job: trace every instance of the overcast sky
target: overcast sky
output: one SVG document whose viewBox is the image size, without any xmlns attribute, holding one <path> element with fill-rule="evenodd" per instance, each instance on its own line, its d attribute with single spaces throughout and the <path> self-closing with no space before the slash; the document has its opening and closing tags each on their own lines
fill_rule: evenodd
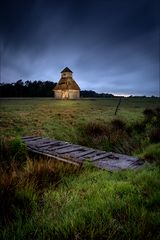
<svg viewBox="0 0 160 240">
<path fill-rule="evenodd" d="M 159 44 L 159 9 L 160 5 L 159 1 L 149 0 L 5 0 L 2 4 L 0 16 L 1 72 L 1 82 L 14 82 L 21 78 L 23 81 L 30 80 L 48 80 L 56 82 L 60 79 L 60 72 L 63 68 L 68 67 L 73 71 L 73 75 L 82 90 L 84 89 L 116 94 L 133 95 L 146 95 L 150 96 L 159 94 L 159 55 L 160 51 Z"/>
</svg>

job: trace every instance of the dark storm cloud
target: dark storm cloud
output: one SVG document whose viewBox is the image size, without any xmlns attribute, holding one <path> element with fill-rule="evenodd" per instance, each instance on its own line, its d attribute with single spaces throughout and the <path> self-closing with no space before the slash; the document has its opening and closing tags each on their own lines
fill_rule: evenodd
<svg viewBox="0 0 160 240">
<path fill-rule="evenodd" d="M 12 82 L 23 77 L 24 80 L 31 79 L 38 79 L 58 81 L 59 77 L 59 73 L 63 67 L 68 66 L 74 71 L 74 76 L 80 85 L 82 89 L 92 89 L 101 92 L 110 92 L 122 94 L 158 95 L 158 71 L 159 58 L 158 54 L 159 48 L 158 29 L 158 1 L 141 0 L 137 1 L 125 0 L 83 0 L 79 1 L 67 0 L 52 1 L 47 0 L 11 1 L 8 0 L 3 4 L 1 17 L 3 21 L 0 34 L 1 40 L 2 59 L 1 70 L 2 81 L 8 81 Z"/>
</svg>

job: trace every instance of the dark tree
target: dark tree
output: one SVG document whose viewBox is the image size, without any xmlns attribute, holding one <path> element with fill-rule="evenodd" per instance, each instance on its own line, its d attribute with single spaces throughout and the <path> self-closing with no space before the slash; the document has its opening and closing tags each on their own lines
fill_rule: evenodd
<svg viewBox="0 0 160 240">
<path fill-rule="evenodd" d="M 27 80 L 25 83 L 21 80 L 19 80 L 15 83 L 1 83 L 0 86 L 0 97 L 52 97 L 53 95 L 53 91 L 52 91 L 56 84 L 56 83 L 49 81 L 33 81 Z"/>
</svg>

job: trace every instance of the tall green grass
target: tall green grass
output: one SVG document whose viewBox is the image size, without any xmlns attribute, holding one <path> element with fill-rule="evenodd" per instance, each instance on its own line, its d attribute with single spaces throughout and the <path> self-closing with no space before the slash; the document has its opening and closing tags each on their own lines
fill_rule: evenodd
<svg viewBox="0 0 160 240">
<path fill-rule="evenodd" d="M 160 170 L 159 166 L 160 160 L 160 144 L 159 131 L 160 125 L 159 100 L 147 99 L 123 99 L 117 118 L 113 117 L 117 99 L 71 101 L 55 101 L 51 99 L 35 99 L 33 100 L 2 100 L 2 108 L 1 129 L 2 134 L 0 147 L 1 151 L 0 168 L 0 239 L 75 239 L 79 240 L 86 239 L 149 239 L 160 239 Z M 60 163 L 50 159 L 46 159 L 28 154 L 24 145 L 20 139 L 21 136 L 30 134 L 60 139 L 108 151 L 137 155 L 147 162 L 143 169 L 131 171 L 120 171 L 112 173 L 96 169 L 86 163 L 82 168 L 74 167 L 65 163 Z"/>
<path fill-rule="evenodd" d="M 159 188 L 160 184 L 160 172 L 159 168 L 147 167 L 145 169 L 137 171 L 129 171 L 110 173 L 109 172 L 87 167 L 77 175 L 67 176 L 63 178 L 60 185 L 56 188 L 52 185 L 46 190 L 41 198 L 41 204 L 38 205 L 25 220 L 22 220 L 22 213 L 20 212 L 19 216 L 14 224 L 8 226 L 1 232 L 4 239 L 118 239 L 159 239 L 160 235 L 160 192 Z"/>
</svg>

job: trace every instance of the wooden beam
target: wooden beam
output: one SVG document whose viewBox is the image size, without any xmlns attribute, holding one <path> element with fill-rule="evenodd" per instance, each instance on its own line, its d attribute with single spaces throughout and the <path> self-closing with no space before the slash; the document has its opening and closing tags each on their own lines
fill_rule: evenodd
<svg viewBox="0 0 160 240">
<path fill-rule="evenodd" d="M 69 148 L 65 149 L 61 149 L 57 151 L 56 152 L 60 154 L 63 154 L 72 152 L 77 151 L 77 150 L 83 148 L 79 146 L 77 148 L 75 144 L 75 148 L 73 144 L 70 148 Z"/>
<path fill-rule="evenodd" d="M 28 147 L 29 152 L 30 151 L 41 155 L 52 158 L 56 160 L 63 161 L 61 162 L 65 162 L 75 165 L 79 166 L 82 164 L 78 162 L 77 162 L 62 158 L 57 156 L 53 156 L 53 155 L 47 153 L 43 153 L 39 151 L 33 149 L 29 149 Z"/>
</svg>

